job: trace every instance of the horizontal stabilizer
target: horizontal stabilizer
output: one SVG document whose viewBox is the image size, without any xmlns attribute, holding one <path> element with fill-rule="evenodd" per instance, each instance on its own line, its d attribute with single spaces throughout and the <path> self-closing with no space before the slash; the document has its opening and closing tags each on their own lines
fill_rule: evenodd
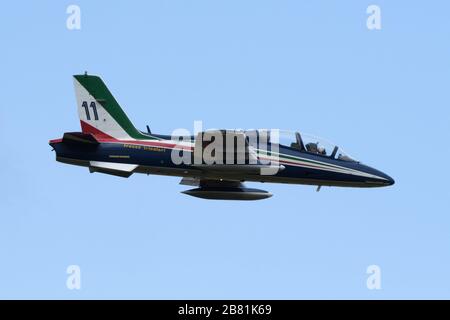
<svg viewBox="0 0 450 320">
<path fill-rule="evenodd" d="M 132 164 L 115 163 L 109 162 L 104 162 L 90 161 L 90 164 L 89 169 L 91 173 L 96 172 L 113 175 L 127 178 L 132 175 L 133 171 L 138 167 L 138 165 Z"/>
</svg>

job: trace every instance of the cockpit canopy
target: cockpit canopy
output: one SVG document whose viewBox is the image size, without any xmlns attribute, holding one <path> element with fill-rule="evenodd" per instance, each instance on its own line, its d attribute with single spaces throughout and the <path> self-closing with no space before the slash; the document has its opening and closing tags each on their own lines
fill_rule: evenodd
<svg viewBox="0 0 450 320">
<path fill-rule="evenodd" d="M 325 139 L 313 135 L 291 131 L 281 130 L 277 130 L 276 132 L 268 130 L 250 130 L 245 132 L 247 136 L 258 136 L 258 141 L 260 141 L 260 137 L 265 136 L 266 141 L 272 143 L 279 141 L 280 146 L 296 149 L 307 153 L 319 155 L 345 161 L 350 161 L 357 162 L 353 158 L 348 155 L 343 149 Z"/>
</svg>

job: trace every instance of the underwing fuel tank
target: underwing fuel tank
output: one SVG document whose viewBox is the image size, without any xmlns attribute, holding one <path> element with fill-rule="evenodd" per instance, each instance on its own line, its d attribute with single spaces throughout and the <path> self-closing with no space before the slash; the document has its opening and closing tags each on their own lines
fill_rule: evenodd
<svg viewBox="0 0 450 320">
<path fill-rule="evenodd" d="M 182 193 L 198 198 L 218 200 L 259 200 L 269 198 L 273 195 L 265 190 L 256 189 L 252 188 L 240 188 L 218 187 L 201 187 L 184 191 Z"/>
</svg>

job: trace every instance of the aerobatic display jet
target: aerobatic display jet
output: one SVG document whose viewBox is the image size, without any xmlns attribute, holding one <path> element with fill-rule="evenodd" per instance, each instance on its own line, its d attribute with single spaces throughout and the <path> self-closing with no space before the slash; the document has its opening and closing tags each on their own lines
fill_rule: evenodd
<svg viewBox="0 0 450 320">
<path fill-rule="evenodd" d="M 263 190 L 244 187 L 244 181 L 315 185 L 319 191 L 321 186 L 356 187 L 378 187 L 394 185 L 394 180 L 387 174 L 363 164 L 348 155 L 340 148 L 322 139 L 299 132 L 263 129 L 259 130 L 209 130 L 199 132 L 193 135 L 183 133 L 166 135 L 152 133 L 147 125 L 147 132 L 138 130 L 123 111 L 100 77 L 86 74 L 74 76 L 77 107 L 81 125 L 81 132 L 66 132 L 61 139 L 50 140 L 49 144 L 55 151 L 57 161 L 68 164 L 87 167 L 91 173 L 95 172 L 129 178 L 134 173 L 166 175 L 182 177 L 181 184 L 197 187 L 183 192 L 188 195 L 206 199 L 239 200 L 256 200 L 271 197 L 272 193 Z"/>
</svg>

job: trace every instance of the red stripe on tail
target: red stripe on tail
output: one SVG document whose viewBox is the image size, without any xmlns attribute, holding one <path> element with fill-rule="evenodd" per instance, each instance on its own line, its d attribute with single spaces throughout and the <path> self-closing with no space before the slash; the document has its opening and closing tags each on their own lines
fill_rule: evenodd
<svg viewBox="0 0 450 320">
<path fill-rule="evenodd" d="M 93 135 L 97 138 L 102 139 L 109 139 L 116 140 L 115 138 L 101 131 L 85 122 L 81 120 L 80 121 L 83 134 L 84 133 L 88 133 Z"/>
</svg>

